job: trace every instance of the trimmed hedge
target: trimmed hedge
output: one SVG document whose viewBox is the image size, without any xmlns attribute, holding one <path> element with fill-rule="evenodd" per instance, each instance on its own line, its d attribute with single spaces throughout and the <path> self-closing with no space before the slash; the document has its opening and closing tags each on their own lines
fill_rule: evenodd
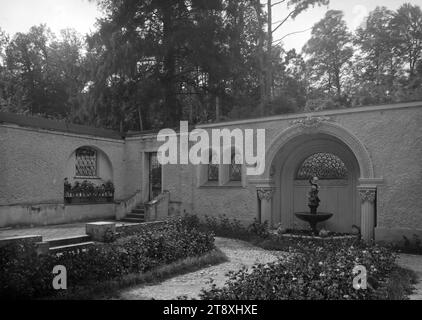
<svg viewBox="0 0 422 320">
<path fill-rule="evenodd" d="M 122 238 L 113 243 L 96 245 L 82 252 L 66 252 L 59 256 L 52 255 L 42 256 L 37 256 L 33 247 L 29 245 L 10 245 L 0 249 L 0 298 L 16 299 L 45 297 L 56 293 L 52 286 L 53 276 L 52 271 L 54 266 L 59 265 L 65 266 L 67 270 L 67 279 L 68 289 L 74 289 L 81 286 L 88 286 L 93 283 L 115 279 L 133 273 L 143 273 L 161 265 L 167 264 L 177 260 L 201 255 L 214 249 L 214 238 L 212 233 L 199 231 L 198 226 L 186 217 L 169 220 L 159 229 L 152 231 L 145 230 L 134 236 Z"/>
<path fill-rule="evenodd" d="M 283 246 L 291 252 L 291 257 L 286 261 L 281 260 L 265 265 L 260 264 L 253 267 L 251 271 L 243 270 L 233 273 L 224 287 L 220 288 L 213 287 L 202 292 L 201 298 L 209 300 L 278 300 L 291 299 L 298 300 L 343 299 L 347 300 L 362 299 L 383 299 L 387 297 L 385 285 L 390 274 L 396 269 L 394 254 L 386 248 L 374 245 L 367 245 L 357 240 L 329 241 L 316 242 L 311 240 L 295 240 L 294 246 Z M 353 268 L 358 265 L 366 266 L 368 278 L 368 290 L 357 290 L 353 288 Z"/>
<path fill-rule="evenodd" d="M 204 221 L 201 221 L 195 216 L 190 219 L 197 219 L 197 223 L 201 224 L 201 229 L 209 232 L 213 232 L 217 236 L 243 240 L 246 241 L 260 240 L 265 239 L 269 237 L 268 225 L 267 220 L 263 223 L 258 222 L 256 218 L 250 225 L 246 226 L 236 219 L 229 218 L 225 215 L 213 216 L 207 216 L 206 214 Z"/>
</svg>

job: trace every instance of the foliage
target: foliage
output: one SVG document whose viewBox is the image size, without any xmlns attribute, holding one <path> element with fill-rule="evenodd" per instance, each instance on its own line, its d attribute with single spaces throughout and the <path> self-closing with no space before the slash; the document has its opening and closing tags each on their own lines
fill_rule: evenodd
<svg viewBox="0 0 422 320">
<path fill-rule="evenodd" d="M 11 299 L 20 298 L 34 298 L 54 294 L 52 287 L 53 276 L 51 272 L 56 264 L 66 266 L 67 272 L 69 289 L 74 289 L 80 286 L 88 286 L 93 283 L 115 279 L 134 273 L 143 273 L 158 266 L 163 265 L 188 257 L 197 257 L 214 249 L 214 239 L 212 234 L 198 231 L 197 225 L 190 223 L 184 218 L 177 218 L 166 222 L 163 227 L 152 232 L 146 230 L 134 236 L 120 239 L 114 243 L 106 244 L 98 244 L 81 252 L 65 252 L 60 255 L 54 255 L 38 256 L 31 245 L 17 244 L 0 248 L 0 297 Z"/>
<path fill-rule="evenodd" d="M 331 95 L 333 89 L 336 97 L 341 97 L 343 88 L 344 78 L 347 71 L 347 66 L 350 59 L 353 55 L 353 50 L 351 44 L 352 35 L 348 30 L 341 11 L 331 10 L 326 13 L 324 18 L 313 27 L 312 32 L 312 36 L 304 48 L 304 52 L 310 56 L 308 62 L 310 75 L 314 79 L 313 81 L 327 93 Z"/>
<path fill-rule="evenodd" d="M 395 267 L 389 275 L 387 279 L 385 284 L 378 290 L 379 294 L 379 297 L 385 300 L 403 300 L 407 297 L 412 294 L 414 290 L 414 286 L 418 280 L 418 275 L 414 272 L 408 269 L 404 269 L 399 267 Z"/>
<path fill-rule="evenodd" d="M 412 239 L 407 238 L 409 237 L 403 236 L 403 242 L 395 245 L 395 249 L 400 252 L 411 254 L 417 254 L 422 255 L 422 241 L 419 237 L 418 235 L 414 234 L 412 238 Z"/>
<path fill-rule="evenodd" d="M 228 218 L 226 215 L 221 215 L 217 217 L 211 216 L 205 216 L 205 221 L 200 221 L 201 229 L 212 232 L 217 236 L 239 239 L 248 241 L 250 240 L 266 238 L 269 234 L 268 229 L 268 224 L 258 222 L 255 218 L 253 223 L 247 226 L 243 224 L 237 219 Z"/>
<path fill-rule="evenodd" d="M 0 41 L 0 51 L 4 51 L 3 57 L 0 61 L 0 98 L 8 102 L 2 106 L 2 111 L 10 111 L 18 113 L 38 114 L 58 119 L 63 119 L 69 116 L 79 105 L 78 96 L 83 87 L 82 74 L 82 61 L 81 57 L 82 45 L 81 37 L 73 30 L 63 30 L 58 39 L 45 25 L 31 27 L 28 33 L 16 33 L 11 39 Z"/>
<path fill-rule="evenodd" d="M 34 26 L 27 32 L 9 36 L 0 29 L 0 111 L 37 115 L 49 118 L 124 131 L 157 129 L 179 125 L 179 120 L 187 119 L 192 124 L 239 118 L 417 100 L 422 100 L 422 11 L 418 5 L 404 4 L 395 11 L 382 6 L 374 9 L 357 30 L 348 30 L 341 11 L 329 10 L 324 18 L 313 26 L 311 37 L 302 52 L 284 49 L 281 38 L 271 43 L 272 38 L 266 31 L 267 12 L 259 0 L 217 0 L 213 1 L 183 0 L 120 1 L 112 0 L 97 0 L 104 14 L 97 24 L 97 30 L 84 38 L 72 30 L 65 30 L 56 36 L 44 25 Z M 273 29 L 277 29 L 309 8 L 328 4 L 329 0 L 290 0 L 284 2 L 289 12 Z"/>
<path fill-rule="evenodd" d="M 260 264 L 256 265 L 249 271 L 245 269 L 233 273 L 223 288 L 212 287 L 210 290 L 202 292 L 201 298 L 218 300 L 233 299 L 249 300 L 320 299 L 385 299 L 385 283 L 388 277 L 395 269 L 395 258 L 390 250 L 376 245 L 367 245 L 356 240 L 330 241 L 322 241 L 318 242 L 307 240 L 296 240 L 294 248 L 290 248 L 291 257 L 287 259 L 265 265 Z M 353 285 L 353 268 L 358 265 L 362 265 L 367 268 L 368 276 L 368 290 L 354 290 Z"/>
<path fill-rule="evenodd" d="M 409 68 L 409 73 L 410 77 L 414 77 L 416 74 L 416 69 L 422 60 L 422 11 L 420 7 L 416 5 L 412 5 L 408 3 L 405 3 L 395 12 L 391 21 L 390 31 L 392 29 L 392 37 L 397 44 L 394 49 L 397 55 L 403 63 L 407 64 Z"/>
<path fill-rule="evenodd" d="M 254 221 L 248 228 L 248 232 L 259 237 L 260 238 L 264 239 L 268 237 L 269 235 L 268 221 L 264 221 L 264 223 L 259 222 L 257 219 L 254 219 Z"/>
<path fill-rule="evenodd" d="M 64 189 L 65 197 L 80 197 L 95 198 L 107 196 L 113 196 L 114 192 L 114 185 L 112 181 L 108 181 L 100 185 L 95 184 L 86 180 L 82 181 L 84 182 L 75 181 L 73 185 L 70 184 L 67 178 L 65 178 L 64 183 Z"/>
</svg>

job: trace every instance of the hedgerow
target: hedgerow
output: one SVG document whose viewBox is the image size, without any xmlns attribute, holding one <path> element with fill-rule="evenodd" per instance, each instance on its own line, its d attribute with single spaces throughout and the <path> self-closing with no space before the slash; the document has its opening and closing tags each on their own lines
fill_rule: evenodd
<svg viewBox="0 0 422 320">
<path fill-rule="evenodd" d="M 38 256 L 32 246 L 27 244 L 18 244 L 10 245 L 0 248 L 0 298 L 14 299 L 43 297 L 56 294 L 52 287 L 53 276 L 52 271 L 54 266 L 59 265 L 66 266 L 68 290 L 80 286 L 88 286 L 93 283 L 120 278 L 131 273 L 142 273 L 161 265 L 167 264 L 184 258 L 198 256 L 210 251 L 214 248 L 214 238 L 212 233 L 199 231 L 197 225 L 187 217 L 169 220 L 159 229 L 152 232 L 145 230 L 136 235 L 118 239 L 115 243 L 98 244 L 81 252 L 64 252 L 61 256 L 52 255 Z"/>
<path fill-rule="evenodd" d="M 203 220 L 196 220 L 201 225 L 201 229 L 209 232 L 213 232 L 217 236 L 221 237 L 225 237 L 243 240 L 247 241 L 260 240 L 268 238 L 269 234 L 269 230 L 267 221 L 261 223 L 256 219 L 250 224 L 246 226 L 236 219 L 229 218 L 225 215 L 220 215 L 216 217 L 214 216 L 205 216 Z M 194 215 L 192 219 L 198 219 Z"/>
</svg>

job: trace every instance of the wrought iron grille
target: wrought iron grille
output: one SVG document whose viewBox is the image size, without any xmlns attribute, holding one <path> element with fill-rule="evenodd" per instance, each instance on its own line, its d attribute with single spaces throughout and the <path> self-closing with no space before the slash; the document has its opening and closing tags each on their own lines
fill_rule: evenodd
<svg viewBox="0 0 422 320">
<path fill-rule="evenodd" d="M 229 172 L 230 176 L 230 181 L 241 181 L 242 173 L 242 168 L 241 164 L 237 164 L 235 154 L 232 154 L 230 168 Z"/>
<path fill-rule="evenodd" d="M 83 177 L 93 177 L 97 176 L 97 153 L 95 149 L 89 148 L 80 148 L 76 150 L 76 176 Z"/>
<path fill-rule="evenodd" d="M 218 181 L 219 177 L 219 168 L 218 164 L 214 164 L 210 162 L 208 165 L 208 181 Z"/>
<path fill-rule="evenodd" d="M 65 178 L 64 187 L 64 198 L 66 203 L 90 203 L 113 202 L 114 196 L 114 187 L 113 182 L 109 181 L 101 185 L 96 185 L 91 182 L 86 181 L 86 180 L 81 183 L 77 180 L 72 186 Z"/>
<path fill-rule="evenodd" d="M 296 179 L 301 180 L 306 180 L 312 177 L 317 177 L 320 179 L 348 179 L 348 172 L 347 168 L 344 163 L 340 158 L 333 154 L 329 153 L 316 153 L 305 160 L 302 164 L 297 172 Z"/>
</svg>

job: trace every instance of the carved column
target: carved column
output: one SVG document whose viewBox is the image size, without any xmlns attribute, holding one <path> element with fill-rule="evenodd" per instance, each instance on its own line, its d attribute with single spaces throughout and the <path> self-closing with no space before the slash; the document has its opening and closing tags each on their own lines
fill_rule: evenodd
<svg viewBox="0 0 422 320">
<path fill-rule="evenodd" d="M 268 226 L 271 226 L 272 218 L 271 220 L 272 208 L 272 197 L 274 192 L 274 188 L 272 187 L 258 187 L 257 190 L 258 197 L 260 201 L 261 209 L 261 223 L 268 222 Z"/>
<path fill-rule="evenodd" d="M 358 188 L 361 200 L 361 231 L 362 239 L 368 242 L 374 240 L 375 216 L 375 209 L 376 187 L 374 186 L 362 186 Z"/>
</svg>

